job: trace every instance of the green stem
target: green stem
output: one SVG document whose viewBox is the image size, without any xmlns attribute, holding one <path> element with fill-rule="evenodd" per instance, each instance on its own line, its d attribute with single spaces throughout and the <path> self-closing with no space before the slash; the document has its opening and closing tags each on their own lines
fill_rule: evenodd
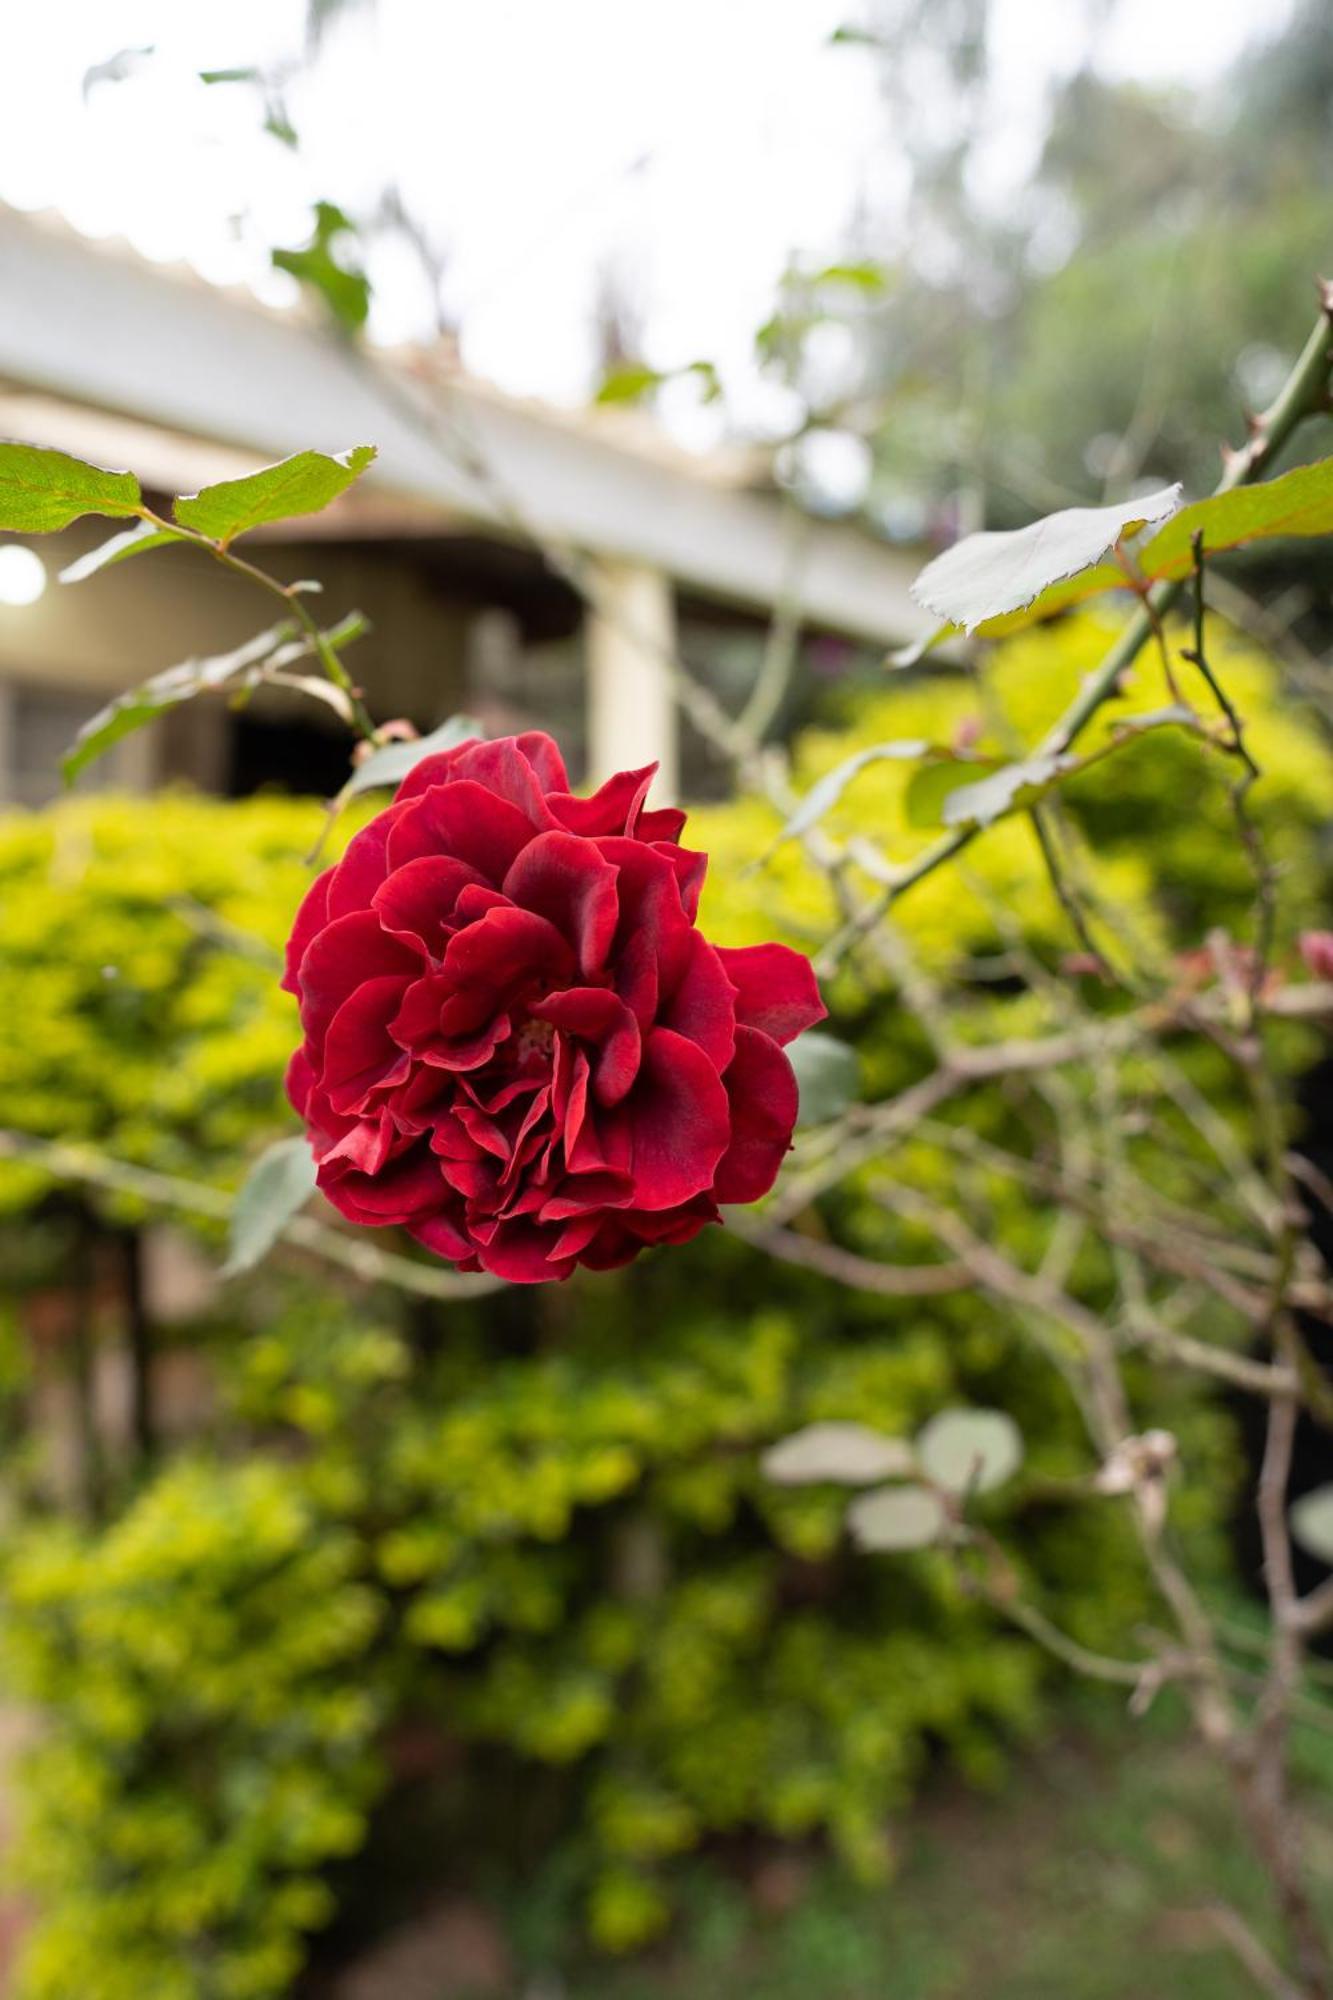
<svg viewBox="0 0 1333 2000">
<path fill-rule="evenodd" d="M 281 601 L 302 629 L 327 678 L 345 696 L 352 725 L 367 744 L 378 745 L 378 732 L 337 652 L 305 604 L 299 589 L 281 582 L 213 538 L 163 518 L 145 506 L 138 512 L 144 521 L 204 549 L 216 562 L 250 581 Z"/>
<path fill-rule="evenodd" d="M 1279 451 L 1300 423 L 1323 404 L 1333 367 L 1329 308 L 1323 309 L 1282 391 L 1266 413 L 1254 421 L 1249 442 L 1230 456 L 1214 492 L 1215 497 L 1250 483 Z M 1158 582 L 1071 703 L 1041 741 L 1033 754 L 1060 754 L 1069 748 L 1099 709 L 1113 694 L 1121 678 L 1153 634 L 1155 627 L 1177 602 L 1184 588 L 1184 579 Z M 966 847 L 980 829 L 971 825 L 946 835 L 894 874 L 894 878 L 857 919 L 857 930 L 870 929 L 896 898 Z"/>
</svg>

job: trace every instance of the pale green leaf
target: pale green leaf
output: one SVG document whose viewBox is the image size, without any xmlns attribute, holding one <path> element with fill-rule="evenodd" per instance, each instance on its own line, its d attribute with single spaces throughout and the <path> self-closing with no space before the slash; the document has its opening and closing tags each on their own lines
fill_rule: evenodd
<svg viewBox="0 0 1333 2000">
<path fill-rule="evenodd" d="M 999 1410 L 958 1408 L 942 1410 L 927 1422 L 916 1439 L 916 1452 L 923 1473 L 945 1491 L 956 1494 L 989 1492 L 1007 1481 L 1018 1470 L 1023 1458 L 1022 1435 L 1011 1417 Z"/>
<path fill-rule="evenodd" d="M 1295 1501 L 1288 1512 L 1293 1537 L 1305 1551 L 1319 1559 L 1333 1565 L 1333 1484 L 1326 1484 L 1310 1490 Z"/>
<path fill-rule="evenodd" d="M 970 632 L 989 620 L 1031 605 L 1043 590 L 1100 562 L 1123 538 L 1166 519 L 1178 507 L 1181 487 L 1174 485 L 1155 494 L 1108 507 L 1065 509 L 1014 531 L 986 531 L 966 537 L 925 567 L 913 586 L 913 595 L 926 610 Z"/>
<path fill-rule="evenodd" d="M 789 839 L 798 837 L 812 829 L 837 802 L 848 785 L 860 772 L 874 762 L 888 760 L 901 761 L 917 759 L 929 753 L 932 747 L 925 741 L 903 740 L 869 747 L 846 759 L 811 788 L 784 827 L 775 846 Z"/>
<path fill-rule="evenodd" d="M 1333 533 L 1333 458 L 1298 467 L 1274 479 L 1194 502 L 1177 513 L 1136 554 L 1135 565 L 1146 582 L 1177 581 L 1188 577 L 1194 570 L 1193 536 L 1202 530 L 1206 555 L 1224 553 L 1256 540 L 1280 537 L 1312 537 Z M 1115 564 L 1101 564 L 1050 586 L 1023 608 L 983 620 L 975 629 L 978 637 L 1000 638 L 1108 592 L 1128 588 L 1126 574 Z M 931 646 L 958 628 L 950 624 L 931 636 Z M 889 664 L 911 664 L 906 653 L 892 656 Z"/>
<path fill-rule="evenodd" d="M 274 1143 L 258 1158 L 237 1195 L 230 1224 L 228 1255 L 219 1275 L 230 1277 L 251 1269 L 268 1253 L 289 1221 L 301 1210 L 316 1187 L 316 1168 L 307 1139 L 302 1134 Z"/>
<path fill-rule="evenodd" d="M 399 785 L 424 758 L 455 747 L 463 742 L 482 735 L 482 728 L 476 718 L 456 714 L 427 736 L 407 742 L 390 743 L 373 752 L 355 770 L 345 789 L 348 798 L 373 789 Z"/>
<path fill-rule="evenodd" d="M 854 1050 L 827 1033 L 811 1029 L 796 1038 L 787 1051 L 797 1078 L 799 1097 L 798 1123 L 805 1126 L 828 1122 L 838 1117 L 858 1093 L 860 1082 L 859 1060 Z"/>
<path fill-rule="evenodd" d="M 161 546 L 188 546 L 188 538 L 170 528 L 157 528 L 151 522 L 141 521 L 130 528 L 118 533 L 77 559 L 60 572 L 59 581 L 68 584 L 80 582 L 104 569 Z"/>
<path fill-rule="evenodd" d="M 0 442 L 0 529 L 20 533 L 58 532 L 86 514 L 132 517 L 143 502 L 139 483 L 132 473 L 103 470 L 56 450 L 21 443 Z"/>
<path fill-rule="evenodd" d="M 375 459 L 376 447 L 364 445 L 336 455 L 306 451 L 240 479 L 219 482 L 174 502 L 174 517 L 183 525 L 224 545 L 258 526 L 320 511 L 349 488 Z"/>
<path fill-rule="evenodd" d="M 294 628 L 286 622 L 269 629 L 228 654 L 189 660 L 165 670 L 111 701 L 82 726 L 62 761 L 62 774 L 67 784 L 120 741 L 155 719 L 158 715 L 206 690 L 216 689 L 274 657 L 290 640 Z"/>
<path fill-rule="evenodd" d="M 790 1486 L 824 1482 L 857 1485 L 910 1474 L 914 1469 L 914 1454 L 905 1441 L 887 1436 L 859 1423 L 847 1421 L 826 1421 L 810 1425 L 779 1442 L 765 1452 L 760 1463 L 765 1476 L 777 1484 Z"/>
<path fill-rule="evenodd" d="M 967 825 L 986 826 L 1010 811 L 1037 803 L 1057 778 L 1078 766 L 1079 759 L 1069 754 L 1042 753 L 1004 766 L 949 793 L 943 800 L 941 818 L 944 825 L 954 827 Z"/>
<path fill-rule="evenodd" d="M 850 1534 L 862 1549 L 872 1552 L 900 1552 L 930 1547 L 945 1538 L 949 1525 L 945 1508 L 938 1494 L 917 1486 L 888 1487 L 859 1496 L 849 1506 L 846 1519 Z"/>
</svg>

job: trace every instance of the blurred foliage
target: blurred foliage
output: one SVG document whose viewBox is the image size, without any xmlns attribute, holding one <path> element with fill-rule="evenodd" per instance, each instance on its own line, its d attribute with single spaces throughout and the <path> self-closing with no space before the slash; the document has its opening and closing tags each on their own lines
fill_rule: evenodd
<svg viewBox="0 0 1333 2000">
<path fill-rule="evenodd" d="M 831 289 L 795 268 L 758 340 L 758 361 L 798 394 L 806 426 L 846 430 L 865 442 L 873 462 L 862 504 L 867 516 L 896 539 L 949 538 L 960 528 L 1010 525 L 1063 506 L 1121 497 L 1143 480 L 1183 479 L 1191 496 L 1212 490 L 1222 444 L 1242 441 L 1246 411 L 1266 406 L 1308 332 L 1329 247 L 1324 187 L 1333 168 L 1333 15 L 1323 0 L 1304 0 L 1256 25 L 1255 41 L 1215 83 L 1194 89 L 1114 75 L 1101 54 L 1115 25 L 1116 0 L 1068 0 L 1069 49 L 1083 51 L 1071 70 L 1035 49 L 1020 122 L 1036 157 L 1017 163 L 1013 29 L 995 0 L 866 0 L 865 23 L 838 60 L 872 69 L 896 172 L 863 198 L 846 237 L 846 261 L 880 275 L 878 291 Z M 1313 457 L 1331 449 L 1328 422 L 1311 426 L 1301 449 Z"/>
<path fill-rule="evenodd" d="M 583 1919 L 602 1948 L 631 1949 L 665 1925 L 690 1850 L 729 1835 L 822 1836 L 867 1880 L 891 1866 L 885 1827 L 938 1749 L 980 1784 L 1039 1719 L 1048 1662 L 966 1596 L 946 1555 L 873 1560 L 846 1547 L 841 1493 L 773 1488 L 758 1473 L 760 1449 L 805 1423 L 843 1417 L 906 1433 L 945 1403 L 1001 1405 L 1020 1422 L 1028 1454 L 1022 1476 L 980 1504 L 1016 1553 L 1031 1597 L 1086 1643 L 1114 1648 L 1153 1607 L 1116 1505 L 1086 1495 L 1087 1443 L 1060 1379 L 1017 1321 L 969 1294 L 894 1300 L 837 1289 L 721 1232 L 608 1277 L 446 1308 L 379 1294 L 360 1308 L 275 1264 L 224 1292 L 215 1317 L 188 1330 L 222 1385 L 212 1435 L 145 1477 L 118 1516 L 99 1528 L 35 1516 L 14 1527 L 0 1571 L 8 1683 L 45 1718 L 24 1782 L 22 1863 L 43 1907 L 24 1972 L 26 1999 L 264 2000 L 288 1990 L 304 1934 L 330 1915 L 329 1867 L 394 1815 L 410 1767 L 451 1798 L 455 1837 L 426 1851 L 473 1858 L 492 1849 L 515 1871 L 541 1800 L 541 1850 L 565 1853 Z M 196 1174 L 234 1172 L 237 1152 L 281 1127 L 277 1078 L 293 1025 L 266 961 L 235 949 L 238 935 L 277 942 L 299 895 L 313 807 L 164 800 L 71 802 L 0 827 L 0 963 L 4 963 L 6 1116 L 20 1129 L 92 1138 L 113 1153 Z M 1071 815 L 1096 850 L 1086 864 L 1103 895 L 1165 953 L 1250 919 L 1250 886 L 1236 846 L 1223 768 L 1165 731 L 1137 742 L 1071 786 Z M 1029 1032 L 1041 1004 L 1025 978 L 986 978 L 1014 943 L 1052 972 L 1071 940 L 1020 819 L 975 842 L 964 869 L 929 879 L 901 905 L 901 923 L 930 967 L 967 974 L 978 1035 Z M 985 696 L 962 675 L 888 682 L 797 746 L 803 787 L 861 745 L 897 738 L 1031 740 L 1097 656 L 1104 629 L 1088 618 L 1028 633 L 999 650 Z M 1281 861 L 1294 922 L 1318 915 L 1326 881 L 1319 847 L 1333 758 L 1281 698 L 1272 666 L 1219 634 L 1212 649 L 1267 773 L 1255 799 Z M 833 927 L 826 886 L 792 842 L 754 869 L 779 828 L 768 808 L 745 802 L 697 814 L 690 835 L 713 855 L 705 925 L 734 943 L 779 932 L 811 948 Z M 1173 1516 L 1203 1574 L 1222 1574 L 1236 1452 L 1216 1402 L 1154 1373 L 1146 1360 L 1129 1369 L 1130 1390 L 1180 1437 L 1187 1472 Z M 834 1026 L 860 1049 L 869 1096 L 888 1095 L 919 1073 L 925 1051 L 887 976 L 860 962 L 833 982 Z M 903 853 L 929 835 L 907 824 L 902 765 L 868 767 L 833 814 Z M 820 1204 L 816 1225 L 878 1257 L 917 1262 L 923 1246 L 852 1183 Z M 978 1221 L 1014 1257 L 1036 1260 L 1051 1212 L 993 1174 L 978 1190 Z M 950 1194 L 957 1168 L 938 1141 L 916 1134 L 892 1164 L 921 1188 Z M 1070 1284 L 1095 1306 L 1110 1296 L 1104 1249 L 1088 1242 Z M 1013 1111 L 999 1090 L 970 1100 L 972 1128 L 1005 1144 Z M 497 1770 L 516 1774 L 525 1804 L 496 1827 Z M 47 1190 L 11 1174 L 5 1196 L 17 1221 Z M 1125 701 L 1154 705 L 1159 668 L 1146 655 Z"/>
<path fill-rule="evenodd" d="M 295 1028 L 295 1005 L 277 991 L 275 971 L 292 912 L 309 876 L 304 860 L 322 818 L 316 804 L 272 798 L 229 804 L 185 795 L 154 800 L 75 799 L 44 813 L 0 820 L 0 1089 L 4 1124 L 36 1137 L 95 1144 L 119 1159 L 192 1178 L 231 1181 L 239 1177 L 244 1155 L 288 1123 L 281 1083 Z M 9 1163 L 0 1168 L 0 1216 L 25 1213 L 51 1183 L 38 1169 Z M 104 1213 L 126 1220 L 143 1211 L 121 1197 L 91 1197 Z"/>
</svg>

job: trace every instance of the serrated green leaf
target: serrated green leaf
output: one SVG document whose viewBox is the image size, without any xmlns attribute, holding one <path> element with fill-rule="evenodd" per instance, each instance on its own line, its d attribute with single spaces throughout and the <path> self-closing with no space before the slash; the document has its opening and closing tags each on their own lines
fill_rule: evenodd
<svg viewBox="0 0 1333 2000">
<path fill-rule="evenodd" d="M 57 532 L 90 513 L 126 518 L 134 515 L 143 501 L 138 480 L 130 472 L 114 472 L 95 467 L 60 451 L 16 442 L 0 442 L 0 529 L 20 533 Z"/>
<path fill-rule="evenodd" d="M 804 797 L 797 809 L 783 828 L 775 847 L 812 829 L 837 802 L 848 785 L 864 768 L 877 761 L 903 761 L 917 759 L 929 753 L 932 746 L 921 740 L 903 740 L 870 747 L 854 754 L 817 782 Z"/>
<path fill-rule="evenodd" d="M 107 704 L 83 725 L 61 763 L 65 784 L 72 784 L 81 772 L 126 737 L 140 729 L 168 709 L 207 689 L 217 689 L 238 675 L 270 659 L 290 641 L 294 628 L 285 622 L 266 631 L 229 654 L 185 661 L 156 675 Z"/>
<path fill-rule="evenodd" d="M 938 1494 L 917 1486 L 887 1487 L 858 1497 L 847 1509 L 847 1527 L 854 1541 L 867 1552 L 904 1552 L 933 1546 L 946 1537 L 949 1518 Z"/>
<path fill-rule="evenodd" d="M 350 798 L 368 790 L 399 785 L 424 758 L 455 747 L 470 738 L 483 736 L 482 728 L 475 718 L 456 714 L 425 737 L 408 742 L 390 743 L 375 751 L 355 770 L 345 789 L 346 798 Z"/>
<path fill-rule="evenodd" d="M 173 512 L 178 523 L 227 546 L 240 535 L 261 525 L 321 511 L 352 485 L 376 457 L 376 447 L 364 444 L 336 456 L 308 450 L 240 479 L 219 482 L 175 501 Z"/>
<path fill-rule="evenodd" d="M 987 621 L 1029 606 L 1050 586 L 1099 564 L 1121 539 L 1166 519 L 1178 507 L 1181 489 L 1178 484 L 1149 496 L 1107 507 L 1065 509 L 1014 531 L 987 531 L 964 538 L 925 567 L 911 589 L 914 597 L 925 609 L 970 633 Z"/>
<path fill-rule="evenodd" d="M 1258 540 L 1280 537 L 1312 537 L 1333 533 L 1333 458 L 1295 469 L 1263 484 L 1241 488 L 1192 503 L 1175 515 L 1136 553 L 1136 568 L 1146 582 L 1177 581 L 1188 577 L 1194 569 L 1193 536 L 1202 530 L 1206 554 L 1224 553 Z M 1127 579 L 1117 565 L 1101 564 L 1049 586 L 1026 606 L 983 621 L 975 627 L 976 637 L 1001 638 L 1108 592 L 1127 589 Z M 931 645 L 960 628 L 952 623 L 932 636 Z M 909 664 L 907 657 L 894 655 L 889 664 Z"/>
<path fill-rule="evenodd" d="M 983 828 L 1008 812 L 1036 803 L 1058 777 L 1078 767 L 1079 759 L 1069 754 L 1042 753 L 1004 766 L 952 791 L 943 799 L 941 821 L 947 827 L 973 825 Z"/>
<path fill-rule="evenodd" d="M 911 1475 L 915 1464 L 913 1451 L 905 1441 L 885 1435 L 857 1422 L 828 1421 L 812 1424 L 775 1444 L 762 1455 L 761 1470 L 773 1483 L 789 1486 L 819 1483 L 861 1485 L 888 1478 Z"/>
<path fill-rule="evenodd" d="M 85 580 L 104 569 L 161 546 L 187 546 L 189 538 L 169 528 L 157 528 L 152 523 L 142 521 L 114 536 L 77 559 L 60 572 L 59 579 L 62 583 L 71 584 Z"/>
<path fill-rule="evenodd" d="M 923 1473 L 945 1491 L 956 1494 L 990 1492 L 1011 1478 L 1023 1461 L 1023 1443 L 1021 1433 L 1011 1417 L 999 1410 L 958 1408 L 940 1411 L 926 1423 L 916 1439 L 916 1454 Z"/>
<path fill-rule="evenodd" d="M 302 1134 L 274 1143 L 259 1157 L 237 1195 L 231 1218 L 228 1255 L 219 1275 L 230 1278 L 254 1267 L 271 1249 L 290 1220 L 305 1204 L 316 1187 L 316 1168 L 307 1139 Z"/>
<path fill-rule="evenodd" d="M 857 1096 L 860 1086 L 860 1064 L 855 1050 L 828 1034 L 812 1029 L 800 1035 L 786 1050 L 797 1078 L 799 1097 L 798 1124 L 805 1126 L 827 1122 L 837 1117 Z"/>
<path fill-rule="evenodd" d="M 1193 536 L 1202 531 L 1206 554 L 1227 551 L 1260 539 L 1319 536 L 1333 532 L 1333 457 L 1296 468 L 1269 481 L 1206 498 L 1187 506 L 1148 542 L 1137 559 L 1144 575 L 1154 580 L 1187 577 L 1194 569 Z"/>
<path fill-rule="evenodd" d="M 1294 1538 L 1306 1552 L 1333 1566 L 1333 1484 L 1325 1484 L 1309 1491 L 1294 1502 L 1289 1511 L 1289 1522 Z"/>
</svg>

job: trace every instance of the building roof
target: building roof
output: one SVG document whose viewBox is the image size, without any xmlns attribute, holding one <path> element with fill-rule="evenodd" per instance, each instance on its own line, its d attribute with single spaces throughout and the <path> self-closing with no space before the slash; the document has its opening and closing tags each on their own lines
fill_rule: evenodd
<svg viewBox="0 0 1333 2000">
<path fill-rule="evenodd" d="M 57 218 L 34 217 L 0 206 L 0 383 L 0 426 L 10 434 L 130 462 L 151 483 L 177 486 L 188 467 L 195 484 L 309 447 L 337 451 L 365 441 L 379 446 L 377 465 L 358 489 L 356 513 L 330 514 L 329 530 L 431 534 L 478 530 L 651 565 L 704 596 L 763 611 L 795 597 L 810 624 L 885 646 L 914 637 L 927 622 L 907 593 L 916 562 L 850 525 L 812 521 L 793 536 L 791 511 L 777 494 L 745 490 L 733 456 L 697 461 L 642 420 L 604 412 L 571 414 L 510 396 L 427 357 L 356 351 L 301 313 L 274 312 L 244 293 L 214 287 L 184 268 L 157 266 L 121 245 L 89 241 Z"/>
</svg>

